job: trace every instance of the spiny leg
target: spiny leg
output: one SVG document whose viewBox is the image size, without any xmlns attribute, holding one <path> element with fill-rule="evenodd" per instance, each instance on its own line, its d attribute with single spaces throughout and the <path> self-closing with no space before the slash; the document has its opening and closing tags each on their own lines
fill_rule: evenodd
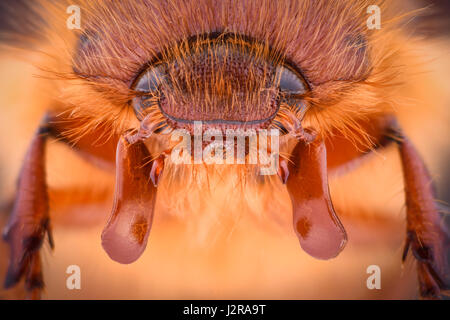
<svg viewBox="0 0 450 320">
<path fill-rule="evenodd" d="M 449 236 L 443 224 L 443 220 L 436 203 L 435 198 L 435 193 L 432 180 L 426 167 L 421 157 L 409 139 L 401 134 L 400 130 L 396 128 L 394 132 L 397 136 L 396 141 L 398 145 L 402 164 L 404 180 L 406 208 L 407 210 L 407 234 L 403 257 L 404 262 L 410 249 L 417 262 L 417 266 L 420 294 L 422 298 L 429 298 L 433 299 L 440 298 L 449 288 L 448 279 L 446 279 L 446 254 L 446 247 L 449 242 Z"/>
<path fill-rule="evenodd" d="M 20 281 L 23 276 L 25 279 L 25 289 L 32 298 L 39 298 L 44 285 L 42 274 L 40 256 L 40 249 L 47 234 L 49 238 L 50 246 L 53 247 L 53 242 L 51 236 L 45 166 L 45 146 L 49 134 L 47 117 L 33 138 L 24 160 L 18 181 L 17 192 L 11 216 L 3 235 L 4 239 L 10 246 L 10 260 L 5 282 L 5 288 L 10 288 Z"/>
<path fill-rule="evenodd" d="M 361 124 L 372 138 L 374 148 L 384 148 L 396 141 L 401 159 L 404 180 L 407 228 L 406 241 L 403 256 L 404 262 L 410 249 L 417 262 L 417 267 L 420 295 L 424 298 L 440 298 L 449 287 L 448 279 L 444 278 L 448 272 L 447 259 L 449 239 L 449 235 L 435 200 L 435 192 L 431 178 L 426 167 L 419 154 L 410 140 L 402 134 L 395 118 L 390 116 L 372 119 L 367 123 Z M 340 143 L 332 142 L 326 146 L 337 146 L 335 154 L 345 148 L 347 157 L 344 161 L 334 158 L 327 164 L 333 169 L 338 168 L 346 161 L 363 157 L 370 153 L 370 149 L 365 149 L 360 147 L 349 150 L 351 142 L 345 143 L 344 139 L 339 139 Z"/>
<path fill-rule="evenodd" d="M 449 288 L 448 278 L 445 278 L 448 271 L 447 260 L 447 249 L 449 242 L 449 234 L 437 205 L 433 183 L 428 171 L 420 155 L 412 143 L 402 132 L 395 118 L 391 117 L 386 117 L 378 121 L 377 125 L 379 129 L 384 128 L 382 135 L 375 138 L 375 148 L 384 148 L 393 142 L 397 144 L 401 160 L 403 173 L 405 194 L 407 231 L 402 259 L 404 263 L 410 249 L 417 262 L 417 269 L 420 295 L 422 298 L 433 299 L 441 298 Z M 361 155 L 368 153 L 364 151 Z"/>
<path fill-rule="evenodd" d="M 51 234 L 45 164 L 45 150 L 47 139 L 52 138 L 70 146 L 80 155 L 88 156 L 96 163 L 100 164 L 112 162 L 110 158 L 114 156 L 114 151 L 109 150 L 109 144 L 96 147 L 92 142 L 97 140 L 101 133 L 97 132 L 85 135 L 76 141 L 65 138 L 65 133 L 71 131 L 77 125 L 72 120 L 61 115 L 57 116 L 47 113 L 33 138 L 25 156 L 19 176 L 16 195 L 14 200 L 12 212 L 7 226 L 4 231 L 3 237 L 10 247 L 10 260 L 4 284 L 5 288 L 11 288 L 24 278 L 27 297 L 34 299 L 39 299 L 44 285 L 41 266 L 40 249 L 47 234 L 51 249 L 54 245 Z"/>
<path fill-rule="evenodd" d="M 440 298 L 449 287 L 448 279 L 444 278 L 448 269 L 446 264 L 449 236 L 435 201 L 435 194 L 431 178 L 420 156 L 409 139 L 403 136 L 393 116 L 385 116 L 373 119 L 360 125 L 372 138 L 373 143 L 372 148 L 364 148 L 360 146 L 353 146 L 351 141 L 346 141 L 344 137 L 338 139 L 338 143 L 332 139 L 325 147 L 339 146 L 328 160 L 328 169 L 336 169 L 352 161 L 367 155 L 371 150 L 386 147 L 395 141 L 398 145 L 402 163 L 404 179 L 407 213 L 407 237 L 403 257 L 405 261 L 410 248 L 417 262 L 418 277 L 421 297 L 426 298 Z M 318 164 L 325 162 L 319 154 L 327 154 L 320 141 L 314 141 L 310 136 L 306 135 L 299 122 L 294 122 L 289 131 L 299 141 L 292 154 L 292 163 L 280 161 L 279 174 L 283 182 L 287 184 L 289 193 L 293 202 L 294 216 L 294 225 L 301 244 L 307 252 L 314 256 L 325 258 L 333 257 L 333 253 L 338 253 L 343 247 L 331 244 L 321 245 L 319 240 L 311 242 L 312 248 L 307 245 L 302 233 L 308 234 L 314 227 L 325 230 L 327 226 L 337 235 L 342 234 L 341 239 L 345 239 L 345 232 L 334 214 L 329 196 L 326 187 L 319 189 L 321 179 L 326 184 L 326 168 Z M 314 199 L 318 204 L 317 199 L 325 200 L 329 207 L 315 208 L 314 224 L 310 218 L 302 219 L 315 207 L 307 203 Z M 328 237 L 324 232 L 321 241 L 328 241 L 333 238 L 340 239 L 339 237 Z M 334 157 L 342 149 L 346 150 L 344 157 Z M 292 172 L 298 173 L 292 179 Z M 301 207 L 306 213 L 299 212 Z M 308 160 L 313 163 L 308 165 Z M 328 217 L 325 212 L 330 212 Z"/>
<path fill-rule="evenodd" d="M 116 153 L 103 145 L 97 148 L 92 142 L 96 141 L 98 132 L 94 132 L 83 136 L 81 140 L 72 141 L 66 138 L 65 132 L 70 132 L 74 123 L 68 119 L 58 116 L 47 115 L 33 138 L 24 160 L 18 183 L 17 192 L 11 216 L 3 235 L 5 240 L 10 245 L 10 262 L 5 281 L 5 287 L 9 289 L 25 277 L 25 288 L 29 298 L 39 299 L 44 285 L 41 267 L 40 251 L 46 234 L 48 236 L 50 247 L 53 248 L 53 241 L 51 236 L 47 187 L 45 167 L 45 146 L 48 138 L 52 137 L 63 143 L 68 144 L 79 154 L 87 156 L 96 163 L 101 164 L 112 162 L 111 155 Z M 119 141 L 117 159 L 123 159 L 117 161 L 118 180 L 125 183 L 118 183 L 116 187 L 116 199 L 113 214 L 103 233 L 103 245 L 110 255 L 115 256 L 119 247 L 114 245 L 113 241 L 120 244 L 120 238 L 114 239 L 113 233 L 117 231 L 115 222 L 126 222 L 120 226 L 128 225 L 123 217 L 130 215 L 134 216 L 145 215 L 145 219 L 141 221 L 134 221 L 127 230 L 133 232 L 135 241 L 133 254 L 136 259 L 144 249 L 150 228 L 155 196 L 156 185 L 163 170 L 164 154 L 147 164 L 145 163 L 150 157 L 143 141 L 155 130 L 146 127 L 147 123 L 144 120 L 141 124 L 141 129 L 137 134 L 115 139 Z M 134 200 L 138 198 L 140 193 L 143 197 L 144 202 L 150 206 L 140 207 L 143 202 L 136 206 Z M 141 187 L 136 189 L 134 183 L 138 183 Z"/>
</svg>

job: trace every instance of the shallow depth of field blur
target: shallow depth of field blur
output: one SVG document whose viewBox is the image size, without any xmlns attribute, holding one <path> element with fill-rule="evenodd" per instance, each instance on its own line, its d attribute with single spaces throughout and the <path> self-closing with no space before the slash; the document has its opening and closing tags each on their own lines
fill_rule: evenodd
<svg viewBox="0 0 450 320">
<path fill-rule="evenodd" d="M 337 211 L 350 213 L 340 215 L 349 235 L 349 242 L 338 258 L 328 261 L 317 261 L 302 251 L 294 234 L 268 226 L 256 227 L 243 217 L 226 236 L 218 235 L 214 241 L 199 244 L 190 242 L 190 235 L 182 221 L 159 214 L 164 208 L 157 203 L 155 217 L 147 249 L 142 258 L 132 265 L 120 265 L 110 260 L 101 247 L 100 234 L 110 212 L 113 199 L 114 174 L 100 170 L 79 157 L 66 146 L 53 142 L 48 146 L 47 163 L 49 179 L 51 215 L 56 246 L 53 253 L 46 244 L 43 250 L 43 264 L 46 289 L 43 299 L 162 299 L 169 298 L 214 299 L 219 298 L 272 299 L 417 299 L 417 285 L 414 266 L 411 258 L 401 267 L 401 255 L 405 231 L 401 168 L 395 148 L 389 148 L 349 174 L 330 180 L 330 189 Z M 436 183 L 439 199 L 445 212 L 450 201 L 450 129 L 450 27 L 447 20 L 441 18 L 450 15 L 450 3 L 445 0 L 405 1 L 405 6 L 412 8 L 432 5 L 429 12 L 416 20 L 417 33 L 424 39 L 424 46 L 420 52 L 428 63 L 427 72 L 420 79 L 433 81 L 432 88 L 426 83 L 418 83 L 411 95 L 418 100 L 431 96 L 440 103 L 439 113 L 430 113 L 424 100 L 420 108 L 400 112 L 401 120 L 426 162 Z M 15 183 L 26 148 L 51 98 L 52 92 L 48 89 L 47 80 L 36 77 L 40 57 L 34 52 L 21 51 L 17 55 L 0 46 L 0 228 L 4 226 L 8 218 L 15 190 Z M 28 0 L 6 1 L 0 5 L 0 31 L 6 33 L 14 27 L 2 21 L 1 15 L 26 14 Z M 368 290 L 366 286 L 366 268 L 371 265 L 379 265 L 382 272 L 382 290 Z M 82 276 L 82 290 L 68 290 L 66 286 L 66 268 L 71 265 L 80 265 Z M 4 280 L 10 249 L 0 242 L 0 283 Z M 7 291 L 0 288 L 0 299 L 23 298 L 24 292 L 21 285 Z M 207 212 L 213 212 L 213 204 L 205 203 L 200 206 Z M 227 203 L 220 203 L 221 209 L 226 210 Z"/>
</svg>

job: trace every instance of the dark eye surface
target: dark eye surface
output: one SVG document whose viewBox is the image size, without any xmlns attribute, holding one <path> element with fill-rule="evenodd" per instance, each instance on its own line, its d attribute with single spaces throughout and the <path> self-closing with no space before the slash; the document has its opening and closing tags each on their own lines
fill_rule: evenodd
<svg viewBox="0 0 450 320">
<path fill-rule="evenodd" d="M 134 90 L 138 92 L 147 93 L 155 93 L 158 91 L 161 84 L 165 78 L 165 71 L 163 65 L 160 64 L 155 66 L 148 69 L 142 74 L 139 77 L 136 81 L 134 86 Z"/>
<path fill-rule="evenodd" d="M 297 106 L 304 98 L 310 87 L 301 73 L 292 65 L 280 63 L 273 54 L 264 51 L 258 42 L 236 41 L 236 35 L 231 34 L 223 37 L 209 39 L 197 38 L 185 44 L 182 50 L 177 46 L 162 54 L 163 61 L 146 67 L 136 79 L 132 86 L 135 96 L 132 100 L 134 110 L 139 120 L 148 115 L 160 115 L 175 127 L 190 127 L 196 120 L 226 126 L 246 126 L 261 127 L 269 125 L 276 115 L 281 105 L 285 106 Z"/>
<path fill-rule="evenodd" d="M 279 89 L 284 93 L 291 95 L 302 95 L 307 91 L 307 87 L 305 81 L 301 75 L 287 67 L 283 66 L 278 66 L 276 70 L 276 80 L 278 84 Z"/>
<path fill-rule="evenodd" d="M 142 120 L 147 112 L 157 105 L 160 94 L 160 89 L 166 78 L 166 70 L 164 65 L 161 64 L 150 67 L 142 73 L 135 81 L 132 88 L 137 94 L 135 98 L 133 98 L 132 103 L 135 113 L 138 118 Z"/>
</svg>

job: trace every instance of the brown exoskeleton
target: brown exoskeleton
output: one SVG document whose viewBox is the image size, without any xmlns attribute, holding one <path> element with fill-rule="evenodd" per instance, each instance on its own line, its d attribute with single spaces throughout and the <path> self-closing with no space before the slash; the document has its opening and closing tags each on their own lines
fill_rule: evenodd
<svg viewBox="0 0 450 320">
<path fill-rule="evenodd" d="M 194 122 L 203 122 L 201 136 L 208 130 L 280 130 L 277 173 L 291 199 L 294 230 L 304 251 L 316 258 L 327 260 L 337 256 L 347 244 L 347 234 L 332 204 L 328 184 L 328 172 L 345 166 L 374 151 L 396 143 L 402 163 L 405 191 L 407 229 L 403 260 L 411 251 L 416 259 L 421 297 L 437 299 L 447 287 L 445 266 L 447 234 L 441 225 L 441 218 L 435 202 L 432 181 L 422 160 L 411 141 L 404 135 L 396 120 L 396 108 L 400 97 L 396 89 L 408 78 L 401 62 L 405 54 L 397 40 L 403 39 L 401 30 L 392 23 L 377 31 L 368 30 L 366 9 L 374 1 L 320 1 L 302 0 L 268 1 L 202 1 L 155 0 L 93 1 L 78 1 L 83 14 L 81 32 L 62 30 L 66 26 L 57 19 L 51 20 L 53 47 L 69 53 L 58 57 L 51 69 L 58 83 L 54 106 L 50 107 L 32 140 L 22 166 L 13 211 L 3 237 L 12 250 L 5 285 L 11 287 L 24 277 L 26 289 L 36 298 L 43 287 L 40 252 L 45 236 L 53 247 L 45 165 L 45 145 L 50 138 L 69 144 L 93 162 L 115 165 L 116 180 L 113 210 L 102 234 L 102 246 L 113 260 L 126 264 L 136 261 L 144 251 L 152 224 L 155 204 L 160 197 L 158 185 L 166 179 L 180 179 L 201 169 L 206 174 L 192 180 L 207 189 L 209 173 L 221 169 L 204 163 L 189 165 L 172 163 L 174 146 L 169 135 L 180 129 L 195 137 Z M 259 178 L 259 165 L 242 164 L 224 172 L 228 175 L 244 175 L 258 183 L 268 185 L 273 177 Z M 58 8 L 44 1 L 41 9 L 54 15 Z M 194 147 L 186 149 L 190 157 L 194 156 Z M 249 157 L 251 147 L 246 147 L 244 156 Z M 227 148 L 221 157 L 231 153 Z"/>
</svg>

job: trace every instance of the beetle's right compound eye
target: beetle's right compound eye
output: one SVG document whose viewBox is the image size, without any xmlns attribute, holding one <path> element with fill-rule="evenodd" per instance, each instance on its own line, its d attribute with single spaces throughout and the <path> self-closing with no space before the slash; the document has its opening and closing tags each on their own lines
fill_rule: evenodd
<svg viewBox="0 0 450 320">
<path fill-rule="evenodd" d="M 153 66 L 143 72 L 138 78 L 135 83 L 134 88 L 135 91 L 146 93 L 155 93 L 158 91 L 161 84 L 164 81 L 165 73 L 164 67 L 160 63 L 159 65 Z"/>
<path fill-rule="evenodd" d="M 164 65 L 160 64 L 158 65 L 152 66 L 145 70 L 137 79 L 134 84 L 132 88 L 138 95 L 134 98 L 132 102 L 134 110 L 138 118 L 142 120 L 147 109 L 157 104 L 160 96 L 160 91 L 161 85 L 165 79 L 165 70 Z"/>
</svg>

